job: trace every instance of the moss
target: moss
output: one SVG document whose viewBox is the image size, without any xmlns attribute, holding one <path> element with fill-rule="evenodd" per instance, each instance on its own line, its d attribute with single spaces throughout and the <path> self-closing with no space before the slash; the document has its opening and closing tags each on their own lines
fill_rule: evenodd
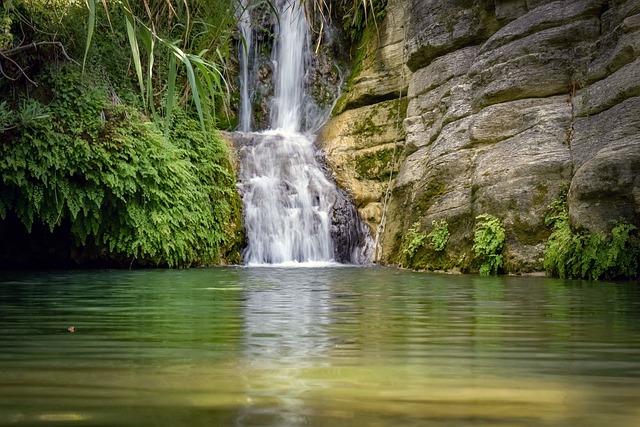
<svg viewBox="0 0 640 427">
<path fill-rule="evenodd" d="M 426 212 L 433 204 L 437 199 L 445 194 L 448 187 L 447 181 L 441 176 L 436 176 L 422 186 L 419 194 L 417 195 L 414 206 L 417 208 L 418 212 Z"/>
<path fill-rule="evenodd" d="M 367 153 L 363 155 L 356 156 L 355 160 L 356 164 L 355 169 L 361 179 L 377 180 L 381 181 L 382 180 L 388 179 L 392 171 L 393 151 L 392 147 Z"/>
<path fill-rule="evenodd" d="M 404 97 L 401 99 L 399 99 L 400 117 L 401 123 L 400 121 L 401 126 L 404 120 L 407 116 L 409 101 L 410 101 L 408 97 Z"/>
<path fill-rule="evenodd" d="M 339 98 L 334 107 L 332 113 L 333 116 L 339 115 L 346 110 L 351 107 L 350 103 L 351 99 L 350 95 L 355 85 L 355 82 L 360 75 L 366 58 L 370 55 L 371 43 L 375 34 L 375 28 L 371 28 L 371 26 L 367 26 L 362 33 L 360 40 L 352 45 L 352 53 L 351 69 L 346 84 L 346 88 L 343 93 Z"/>
<path fill-rule="evenodd" d="M 550 234 L 550 230 L 542 223 L 534 225 L 524 222 L 520 216 L 516 215 L 512 221 L 512 224 L 509 228 L 509 233 L 511 237 L 516 239 L 520 243 L 524 245 L 536 245 L 546 241 Z"/>
<path fill-rule="evenodd" d="M 348 103 L 349 95 L 348 97 L 348 92 L 344 92 L 338 99 L 331 113 L 334 117 L 340 114 L 346 110 L 346 107 Z"/>
<path fill-rule="evenodd" d="M 536 190 L 534 196 L 532 200 L 534 207 L 543 205 L 547 202 L 547 198 L 549 190 L 547 186 L 541 183 L 540 183 L 536 186 Z"/>
<path fill-rule="evenodd" d="M 382 127 L 376 125 L 373 120 L 378 110 L 374 108 L 371 113 L 366 116 L 363 120 L 355 124 L 355 127 L 353 133 L 354 136 L 369 137 L 380 135 L 383 133 Z"/>
</svg>

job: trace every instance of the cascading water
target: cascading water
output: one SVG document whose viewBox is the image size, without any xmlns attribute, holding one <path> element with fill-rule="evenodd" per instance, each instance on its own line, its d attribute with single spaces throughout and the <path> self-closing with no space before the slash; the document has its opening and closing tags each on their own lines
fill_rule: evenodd
<svg viewBox="0 0 640 427">
<path fill-rule="evenodd" d="M 279 14 L 279 24 L 274 35 L 276 41 L 273 51 L 274 65 L 275 95 L 271 112 L 271 122 L 272 128 L 288 131 L 299 132 L 301 125 L 301 115 L 304 87 L 305 61 L 309 50 L 306 17 L 298 0 L 278 0 Z"/>
<path fill-rule="evenodd" d="M 242 0 L 240 6 L 238 20 L 238 24 L 241 36 L 241 40 L 239 48 L 240 58 L 240 74 L 241 108 L 239 114 L 239 130 L 243 132 L 249 132 L 251 129 L 251 118 L 252 120 L 251 108 L 250 77 L 250 65 L 251 61 L 255 55 L 252 50 L 253 44 L 253 34 L 250 15 L 249 4 L 249 0 Z"/>
<path fill-rule="evenodd" d="M 363 263 L 370 259 L 367 243 L 371 240 L 365 227 L 359 220 L 356 209 L 349 203 L 348 198 L 327 176 L 327 172 L 319 161 L 312 135 L 304 135 L 304 123 L 317 123 L 317 118 L 306 117 L 307 112 L 318 110 L 305 104 L 314 103 L 305 93 L 306 64 L 310 56 L 308 26 L 300 0 L 277 0 L 276 6 L 279 17 L 274 33 L 274 43 L 271 60 L 273 69 L 274 95 L 271 101 L 270 130 L 250 134 L 251 108 L 249 72 L 251 29 L 247 3 L 242 3 L 246 16 L 239 20 L 244 42 L 240 50 L 241 74 L 241 122 L 239 128 L 244 134 L 235 140 L 243 140 L 240 156 L 239 188 L 244 206 L 244 219 L 248 243 L 243 255 L 246 264 L 263 264 L 336 262 Z"/>
</svg>

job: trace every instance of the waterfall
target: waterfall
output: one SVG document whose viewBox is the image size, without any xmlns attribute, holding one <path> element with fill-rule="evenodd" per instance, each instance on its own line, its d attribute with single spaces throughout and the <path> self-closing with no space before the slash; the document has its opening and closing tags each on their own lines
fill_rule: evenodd
<svg viewBox="0 0 640 427">
<path fill-rule="evenodd" d="M 276 42 L 273 49 L 275 86 L 275 95 L 271 112 L 271 124 L 273 128 L 296 132 L 300 131 L 301 123 L 301 114 L 304 88 L 305 60 L 309 51 L 306 17 L 299 0 L 278 0 L 279 16 L 279 24 L 274 35 Z"/>
<path fill-rule="evenodd" d="M 240 179 L 245 189 L 243 200 L 245 208 L 245 224 L 249 244 L 244 254 L 245 260 L 249 263 L 315 262 L 330 261 L 334 260 L 334 248 L 331 236 L 331 209 L 336 201 L 335 189 L 316 164 L 313 145 L 310 139 L 300 134 L 278 130 L 265 132 L 255 146 L 245 148 Z"/>
<path fill-rule="evenodd" d="M 271 60 L 273 72 L 274 95 L 270 103 L 270 129 L 260 132 L 251 132 L 250 63 L 249 40 L 253 38 L 250 18 L 240 19 L 239 26 L 245 40 L 240 50 L 241 73 L 240 77 L 241 93 L 240 130 L 243 134 L 235 138 L 240 147 L 239 191 L 242 196 L 247 243 L 243 256 L 246 264 L 318 263 L 337 262 L 363 263 L 370 259 L 368 245 L 371 239 L 347 195 L 328 178 L 328 171 L 319 158 L 320 154 L 314 144 L 314 136 L 306 132 L 305 123 L 316 123 L 318 118 L 303 116 L 309 112 L 317 112 L 314 102 L 305 92 L 305 78 L 310 52 L 308 26 L 300 0 L 278 0 L 275 4 L 279 16 L 274 32 L 274 41 Z M 242 3 L 245 10 L 249 7 L 247 3 Z"/>
<path fill-rule="evenodd" d="M 237 17 L 241 38 L 239 45 L 240 84 L 240 93 L 239 130 L 243 132 L 249 132 L 251 128 L 252 111 L 251 104 L 252 97 L 250 91 L 250 65 L 251 61 L 255 55 L 252 55 L 253 37 L 249 5 L 249 0 L 241 0 L 239 12 L 239 16 Z"/>
</svg>

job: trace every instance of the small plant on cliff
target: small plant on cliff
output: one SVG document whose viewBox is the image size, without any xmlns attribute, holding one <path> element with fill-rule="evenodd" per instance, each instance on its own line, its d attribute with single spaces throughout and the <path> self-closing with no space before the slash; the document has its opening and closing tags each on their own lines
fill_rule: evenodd
<svg viewBox="0 0 640 427">
<path fill-rule="evenodd" d="M 503 259 L 501 252 L 504 245 L 505 237 L 504 229 L 498 218 L 488 214 L 483 214 L 476 217 L 479 222 L 476 224 L 473 249 L 477 258 L 479 258 L 481 262 L 479 273 L 483 275 L 497 274 L 499 268 L 502 267 Z"/>
<path fill-rule="evenodd" d="M 408 264 L 410 264 L 418 249 L 423 246 L 427 237 L 425 233 L 419 231 L 421 227 L 420 222 L 415 222 L 409 229 L 406 236 L 405 235 L 403 253 L 405 256 Z"/>
<path fill-rule="evenodd" d="M 365 28 L 372 22 L 377 28 L 377 23 L 382 21 L 386 14 L 386 10 L 387 0 L 364 0 L 358 1 L 344 0 L 340 0 L 337 7 L 338 15 L 342 17 L 343 28 L 350 39 L 354 42 L 360 39 Z"/>
<path fill-rule="evenodd" d="M 433 220 L 432 222 L 433 230 L 426 236 L 431 239 L 431 244 L 437 253 L 444 250 L 450 236 L 448 225 L 445 219 L 438 221 Z"/>
<path fill-rule="evenodd" d="M 580 278 L 592 280 L 597 280 L 601 278 L 628 278 L 637 277 L 640 257 L 640 240 L 638 236 L 637 227 L 623 220 L 616 221 L 609 235 L 601 233 L 583 233 L 574 231 L 570 226 L 566 196 L 563 195 L 549 206 L 548 214 L 544 222 L 552 227 L 553 231 L 549 238 L 545 251 L 544 267 L 548 273 L 563 278 Z"/>
</svg>

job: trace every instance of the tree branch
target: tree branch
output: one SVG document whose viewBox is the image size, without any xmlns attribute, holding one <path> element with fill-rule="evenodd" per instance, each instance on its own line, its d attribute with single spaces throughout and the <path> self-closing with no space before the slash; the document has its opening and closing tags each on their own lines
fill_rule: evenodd
<svg viewBox="0 0 640 427">
<path fill-rule="evenodd" d="M 62 53 L 67 60 L 76 64 L 79 65 L 79 63 L 71 58 L 67 53 L 62 43 L 55 41 L 44 41 L 40 42 L 33 42 L 25 45 L 21 45 L 12 49 L 4 50 L 5 51 L 0 50 L 0 57 L 10 62 L 13 66 L 17 68 L 20 74 L 21 74 L 31 83 L 37 86 L 37 83 L 29 77 L 23 67 L 22 67 L 14 60 L 10 56 L 27 49 L 36 49 L 40 46 L 47 45 L 52 45 L 57 46 L 61 49 Z M 7 78 L 15 81 L 18 77 L 13 78 L 6 74 L 0 63 L 0 73 Z"/>
<path fill-rule="evenodd" d="M 7 61 L 11 62 L 28 81 L 36 86 L 37 86 L 37 83 L 31 79 L 29 77 L 26 73 L 24 69 L 15 61 L 7 56 L 2 52 L 0 50 L 0 56 L 4 57 Z M 1 74 L 10 80 L 15 81 L 19 78 L 17 77 L 12 77 L 5 73 L 3 68 L 2 68 L 0 64 L 0 70 Z"/>
<path fill-rule="evenodd" d="M 35 48 L 36 50 L 39 46 L 46 45 L 54 45 L 59 46 L 62 52 L 66 59 L 78 65 L 81 65 L 69 56 L 66 51 L 62 43 L 54 41 L 43 41 L 41 42 L 33 42 L 29 44 L 19 46 L 15 48 L 3 51 L 0 51 L 0 55 L 6 58 L 11 55 L 30 48 Z"/>
</svg>

